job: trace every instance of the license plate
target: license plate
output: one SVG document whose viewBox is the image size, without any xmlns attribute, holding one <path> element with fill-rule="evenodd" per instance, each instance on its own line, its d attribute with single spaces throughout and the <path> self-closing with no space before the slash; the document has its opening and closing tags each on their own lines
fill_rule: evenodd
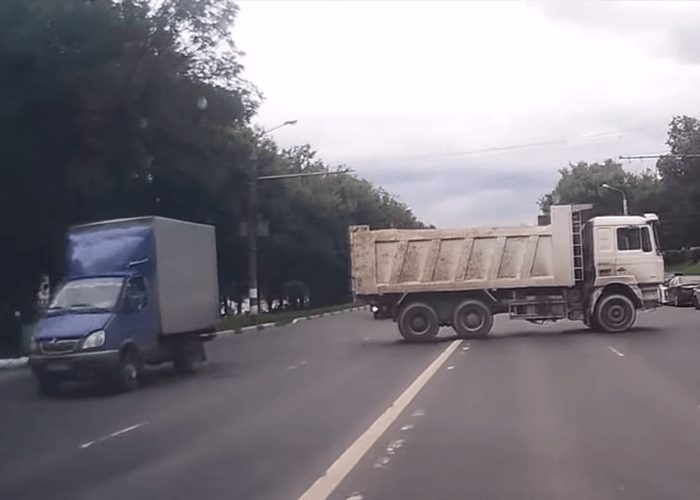
<svg viewBox="0 0 700 500">
<path fill-rule="evenodd" d="M 70 370 L 70 366 L 68 363 L 60 362 L 51 362 L 46 365 L 46 370 L 52 372 L 65 372 Z"/>
</svg>

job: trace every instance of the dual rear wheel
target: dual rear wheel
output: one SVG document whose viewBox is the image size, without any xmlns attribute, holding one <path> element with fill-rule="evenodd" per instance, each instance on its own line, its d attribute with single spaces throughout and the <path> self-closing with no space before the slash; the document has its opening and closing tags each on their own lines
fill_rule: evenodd
<svg viewBox="0 0 700 500">
<path fill-rule="evenodd" d="M 424 342 L 433 340 L 437 336 L 441 323 L 437 312 L 431 304 L 424 302 L 412 302 L 403 307 L 399 314 L 397 321 L 400 333 L 408 342 Z M 493 325 L 493 315 L 489 307 L 479 300 L 467 299 L 457 305 L 451 313 L 451 324 L 459 337 L 464 338 L 473 338 L 486 337 Z"/>
</svg>

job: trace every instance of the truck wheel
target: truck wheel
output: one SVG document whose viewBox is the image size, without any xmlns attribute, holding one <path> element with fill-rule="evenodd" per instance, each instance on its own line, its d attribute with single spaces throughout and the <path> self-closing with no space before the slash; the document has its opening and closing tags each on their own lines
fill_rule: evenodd
<svg viewBox="0 0 700 500">
<path fill-rule="evenodd" d="M 466 338 L 475 338 L 487 336 L 493 325 L 493 315 L 489 308 L 481 302 L 476 300 L 466 300 L 457 306 L 453 314 L 452 323 L 453 328 L 457 333 L 459 337 Z"/>
<path fill-rule="evenodd" d="M 693 299 L 693 304 L 696 310 L 700 310 L 700 302 L 696 296 L 694 296 Z"/>
<path fill-rule="evenodd" d="M 592 331 L 596 331 L 598 332 L 602 330 L 602 328 L 598 322 L 595 316 L 595 314 L 594 314 L 590 317 L 589 322 L 589 327 Z"/>
<path fill-rule="evenodd" d="M 36 373 L 37 386 L 40 394 L 44 396 L 51 397 L 58 395 L 60 393 L 61 381 L 49 375 L 41 373 Z"/>
<path fill-rule="evenodd" d="M 134 349 L 129 348 L 123 351 L 120 357 L 119 363 L 112 378 L 112 384 L 114 389 L 120 392 L 125 392 L 133 390 L 137 388 L 141 372 L 142 367 L 138 352 Z"/>
<path fill-rule="evenodd" d="M 205 360 L 204 347 L 201 342 L 187 342 L 177 347 L 173 354 L 173 365 L 176 372 L 180 374 L 190 374 L 195 372 L 198 366 L 198 362 Z"/>
<path fill-rule="evenodd" d="M 399 330 L 404 339 L 410 342 L 419 342 L 430 341 L 436 337 L 439 329 L 439 324 L 437 315 L 434 309 L 428 304 L 419 302 L 414 302 L 402 309 L 398 319 L 398 324 Z"/>
<path fill-rule="evenodd" d="M 610 333 L 616 333 L 628 330 L 634 323 L 636 319 L 636 309 L 634 304 L 627 296 L 618 294 L 610 294 L 601 298 L 595 308 L 594 319 L 603 331 Z"/>
</svg>

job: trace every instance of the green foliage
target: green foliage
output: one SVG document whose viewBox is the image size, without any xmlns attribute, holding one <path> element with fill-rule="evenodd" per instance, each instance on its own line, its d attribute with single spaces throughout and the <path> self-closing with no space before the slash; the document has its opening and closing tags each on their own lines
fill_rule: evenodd
<svg viewBox="0 0 700 500">
<path fill-rule="evenodd" d="M 626 172 L 619 163 L 607 159 L 603 164 L 581 162 L 559 171 L 561 176 L 554 190 L 538 200 L 541 208 L 546 211 L 552 203 L 594 203 L 597 214 L 620 214 L 622 206 L 620 194 L 599 187 L 604 183 L 623 190 L 627 195 L 631 214 L 654 212 L 659 214 L 662 245 L 667 249 L 685 248 L 700 244 L 700 158 L 694 155 L 700 155 L 700 120 L 687 116 L 675 116 L 670 123 L 667 143 L 672 153 L 657 160 L 656 173 L 649 170 L 641 173 Z"/>
<path fill-rule="evenodd" d="M 144 215 L 162 215 L 216 225 L 220 281 L 223 293 L 234 297 L 246 288 L 246 244 L 238 233 L 239 222 L 245 219 L 247 190 L 254 152 L 262 174 L 329 170 L 308 145 L 282 152 L 249 125 L 260 99 L 256 87 L 242 78 L 241 55 L 231 39 L 237 8 L 232 0 L 132 0 L 110 1 L 72 0 L 5 0 L 0 2 L 0 139 L 4 158 L 0 167 L 0 260 L 3 264 L 0 286 L 0 305 L 29 311 L 40 275 L 49 273 L 54 281 L 61 276 L 63 238 L 68 225 L 97 220 Z M 272 182 L 260 185 L 261 216 L 271 221 L 272 235 L 261 241 L 260 269 L 267 290 L 284 294 L 290 281 L 304 283 L 315 303 L 339 302 L 347 298 L 347 224 L 407 227 L 419 224 L 405 206 L 367 182 L 350 176 Z"/>
<path fill-rule="evenodd" d="M 622 201 L 621 194 L 602 187 L 603 183 L 622 190 L 627 194 L 630 213 L 651 212 L 656 203 L 656 198 L 659 182 L 654 172 L 646 171 L 639 174 L 627 172 L 623 169 L 621 164 L 609 159 L 602 163 L 593 163 L 579 162 L 559 171 L 561 176 L 553 191 L 545 195 L 539 200 L 540 208 L 546 212 L 552 204 L 573 204 L 592 203 L 597 214 L 622 214 Z"/>
</svg>

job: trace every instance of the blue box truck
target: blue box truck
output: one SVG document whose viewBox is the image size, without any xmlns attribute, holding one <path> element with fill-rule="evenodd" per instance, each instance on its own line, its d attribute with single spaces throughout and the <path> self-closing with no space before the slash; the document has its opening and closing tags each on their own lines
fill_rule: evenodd
<svg viewBox="0 0 700 500">
<path fill-rule="evenodd" d="M 33 336 L 29 362 L 42 394 L 55 394 L 64 380 L 80 378 L 94 378 L 124 392 L 136 388 L 144 366 L 169 362 L 180 372 L 192 372 L 205 357 L 204 342 L 214 338 L 219 309 L 215 229 L 211 226 L 158 217 L 143 217 L 100 222 L 72 227 L 67 234 L 65 275 L 44 316 L 38 323 Z"/>
</svg>

